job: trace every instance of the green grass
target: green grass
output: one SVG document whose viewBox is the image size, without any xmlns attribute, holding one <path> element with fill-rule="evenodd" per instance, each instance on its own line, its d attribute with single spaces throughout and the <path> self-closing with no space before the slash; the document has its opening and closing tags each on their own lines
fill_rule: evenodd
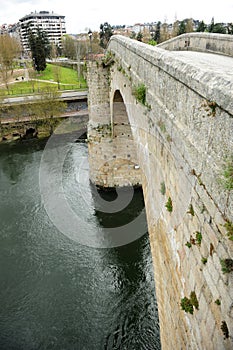
<svg viewBox="0 0 233 350">
<path fill-rule="evenodd" d="M 60 79 L 61 84 L 76 84 L 80 82 L 84 84 L 85 80 L 84 79 L 78 80 L 78 76 L 77 71 L 74 70 L 69 68 L 58 66 L 50 64 L 47 64 L 45 71 L 41 72 L 41 73 L 38 77 L 37 75 L 37 79 L 44 80 L 52 80 L 56 81 L 56 71 L 60 72 L 59 73 Z"/>
<path fill-rule="evenodd" d="M 37 93 L 44 89 L 46 86 L 58 87 L 56 80 L 56 66 L 49 64 L 47 64 L 46 70 L 40 74 L 35 74 L 35 80 L 47 80 L 47 82 L 38 81 L 34 81 L 34 85 L 31 81 L 27 82 L 23 81 L 12 83 L 14 84 L 9 84 L 9 93 L 5 87 L 0 88 L 0 96 L 4 96 L 21 95 L 28 94 Z M 77 90 L 86 89 L 87 87 L 86 81 L 82 78 L 78 79 L 77 71 L 72 69 L 63 67 L 59 67 L 60 86 L 60 90 Z"/>
</svg>

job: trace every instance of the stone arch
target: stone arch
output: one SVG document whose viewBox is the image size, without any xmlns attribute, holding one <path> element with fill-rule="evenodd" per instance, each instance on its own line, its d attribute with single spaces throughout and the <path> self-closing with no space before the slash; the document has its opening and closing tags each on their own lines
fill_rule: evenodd
<svg viewBox="0 0 233 350">
<path fill-rule="evenodd" d="M 129 120 L 128 115 L 124 101 L 121 93 L 120 90 L 115 90 L 113 97 L 112 110 L 112 130 L 113 138 L 117 138 L 120 137 L 133 142 L 133 139 L 131 127 Z M 136 153 L 136 149 L 135 152 L 133 153 Z"/>
</svg>

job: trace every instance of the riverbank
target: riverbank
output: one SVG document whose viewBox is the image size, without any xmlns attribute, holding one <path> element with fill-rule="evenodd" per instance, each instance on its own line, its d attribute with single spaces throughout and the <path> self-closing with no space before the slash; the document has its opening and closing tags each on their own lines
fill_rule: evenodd
<svg viewBox="0 0 233 350">
<path fill-rule="evenodd" d="M 44 119 L 34 120 L 28 117 L 22 118 L 17 121 L 13 118 L 9 118 L 4 120 L 0 125 L 0 143 L 5 143 L 13 141 L 18 141 L 28 139 L 49 137 L 53 133 L 66 133 L 75 132 L 82 133 L 87 129 L 88 115 L 87 110 L 83 110 L 78 112 L 68 112 L 59 117 Z M 59 127 L 59 130 L 55 130 Z"/>
</svg>

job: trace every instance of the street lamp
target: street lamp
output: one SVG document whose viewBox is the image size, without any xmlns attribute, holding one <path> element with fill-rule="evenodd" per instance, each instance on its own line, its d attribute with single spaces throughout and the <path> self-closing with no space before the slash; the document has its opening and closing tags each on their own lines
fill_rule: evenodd
<svg viewBox="0 0 233 350">
<path fill-rule="evenodd" d="M 91 29 L 89 29 L 88 34 L 90 41 L 90 58 L 92 55 L 92 33 Z"/>
</svg>

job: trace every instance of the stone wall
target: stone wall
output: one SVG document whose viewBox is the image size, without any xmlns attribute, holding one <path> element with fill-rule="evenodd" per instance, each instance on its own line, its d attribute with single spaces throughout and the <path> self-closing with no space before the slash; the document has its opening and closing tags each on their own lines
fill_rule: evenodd
<svg viewBox="0 0 233 350">
<path fill-rule="evenodd" d="M 113 113 L 114 98 L 116 91 L 120 91 L 131 128 L 139 164 L 140 166 L 154 268 L 161 334 L 162 349 L 231 349 L 233 344 L 233 273 L 223 269 L 223 262 L 231 266 L 233 255 L 233 242 L 228 238 L 225 224 L 233 222 L 233 191 L 224 189 L 225 179 L 222 175 L 227 164 L 225 158 L 233 155 L 233 104 L 232 97 L 233 81 L 206 69 L 201 70 L 191 63 L 179 58 L 173 53 L 137 42 L 124 37 L 113 36 L 108 49 L 112 58 L 108 73 L 109 122 Z M 140 86 L 144 86 L 146 93 L 144 103 L 139 103 L 136 92 Z M 94 95 L 95 85 L 90 87 Z"/>
<path fill-rule="evenodd" d="M 131 128 L 121 95 L 116 93 L 114 99 L 114 105 L 110 106 L 110 95 L 109 68 L 102 65 L 101 62 L 90 61 L 88 69 L 89 98 L 88 96 L 89 110 L 88 139 L 90 174 L 90 180 L 97 185 L 101 187 L 134 186 L 141 186 L 141 172 L 138 163 L 135 145 L 132 135 Z"/>
<path fill-rule="evenodd" d="M 188 50 L 205 52 L 214 53 L 225 55 L 233 57 L 233 35 L 229 35 L 216 33 L 193 33 L 186 33 L 166 41 L 157 46 L 166 50 L 174 51 L 183 50 Z"/>
</svg>

